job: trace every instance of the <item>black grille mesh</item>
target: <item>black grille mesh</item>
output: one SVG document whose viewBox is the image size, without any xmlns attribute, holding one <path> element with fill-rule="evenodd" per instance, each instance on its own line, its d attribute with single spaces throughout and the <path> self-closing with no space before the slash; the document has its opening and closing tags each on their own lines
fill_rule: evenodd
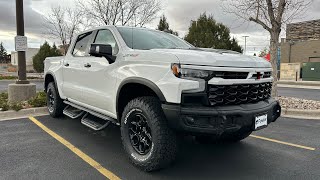
<svg viewBox="0 0 320 180">
<path fill-rule="evenodd" d="M 209 102 L 211 106 L 222 105 L 234 105 L 258 102 L 267 99 L 269 99 L 271 96 L 272 82 L 267 82 L 269 83 L 254 84 L 250 84 L 230 85 L 208 85 L 208 96 Z"/>
</svg>

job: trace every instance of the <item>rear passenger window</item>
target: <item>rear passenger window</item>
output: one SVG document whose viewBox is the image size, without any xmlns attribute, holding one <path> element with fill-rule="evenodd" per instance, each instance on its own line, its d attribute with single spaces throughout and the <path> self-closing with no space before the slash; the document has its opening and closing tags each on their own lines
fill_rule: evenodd
<svg viewBox="0 0 320 180">
<path fill-rule="evenodd" d="M 89 33 L 86 33 L 79 35 L 76 41 L 72 54 L 75 56 L 85 56 L 87 50 L 89 46 L 88 45 L 89 42 L 92 34 L 92 32 L 87 32 Z"/>
</svg>

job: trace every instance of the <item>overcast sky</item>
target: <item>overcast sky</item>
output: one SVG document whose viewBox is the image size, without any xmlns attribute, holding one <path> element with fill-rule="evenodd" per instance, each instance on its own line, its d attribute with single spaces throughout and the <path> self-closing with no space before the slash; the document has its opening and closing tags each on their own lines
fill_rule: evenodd
<svg viewBox="0 0 320 180">
<path fill-rule="evenodd" d="M 244 39 L 242 36 L 246 35 L 250 36 L 247 40 L 247 50 L 248 54 L 253 54 L 254 52 L 258 52 L 268 46 L 268 40 L 269 38 L 268 33 L 258 26 L 253 23 L 247 23 L 239 22 L 236 18 L 231 15 L 223 13 L 221 6 L 221 0 L 163 0 L 163 9 L 162 14 L 166 15 L 171 29 L 178 31 L 180 36 L 183 37 L 187 32 L 191 20 L 195 20 L 201 13 L 206 12 L 213 15 L 216 20 L 228 26 L 231 30 L 232 36 L 236 37 L 240 45 L 244 46 Z M 24 0 L 25 25 L 25 29 L 28 40 L 28 47 L 38 47 L 46 40 L 50 41 L 43 34 L 44 31 L 43 26 L 43 18 L 49 11 L 51 6 L 59 4 L 63 6 L 68 6 L 72 7 L 74 0 Z M 8 52 L 14 50 L 14 37 L 16 33 L 15 30 L 15 0 L 0 0 L 0 38 Z M 315 19 L 320 19 L 320 0 L 314 0 L 313 4 L 304 17 L 294 21 L 310 20 Z M 159 19 L 157 19 L 148 25 L 149 28 L 156 28 Z M 282 33 L 282 37 L 285 37 L 285 33 Z"/>
</svg>

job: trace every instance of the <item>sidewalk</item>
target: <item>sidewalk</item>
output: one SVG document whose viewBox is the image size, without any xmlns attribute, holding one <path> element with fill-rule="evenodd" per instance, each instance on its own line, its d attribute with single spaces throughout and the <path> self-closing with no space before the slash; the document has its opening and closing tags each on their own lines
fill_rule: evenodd
<svg viewBox="0 0 320 180">
<path fill-rule="evenodd" d="M 278 87 L 296 88 L 311 89 L 319 89 L 320 91 L 320 81 L 285 81 L 281 80 L 277 82 Z"/>
</svg>

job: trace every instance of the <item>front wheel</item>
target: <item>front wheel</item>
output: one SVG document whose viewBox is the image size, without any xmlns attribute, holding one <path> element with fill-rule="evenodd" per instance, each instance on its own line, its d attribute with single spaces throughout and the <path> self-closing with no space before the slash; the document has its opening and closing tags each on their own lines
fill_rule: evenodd
<svg viewBox="0 0 320 180">
<path fill-rule="evenodd" d="M 47 104 L 48 110 L 50 115 L 55 118 L 61 116 L 63 113 L 64 105 L 63 101 L 60 97 L 57 89 L 54 83 L 52 82 L 51 81 L 48 85 L 46 94 L 47 98 Z"/>
<path fill-rule="evenodd" d="M 163 168 L 165 167 L 174 161 L 176 156 L 178 147 L 176 134 L 169 128 L 164 114 L 162 111 L 160 101 L 154 97 L 139 97 L 129 102 L 123 112 L 121 122 L 121 135 L 123 146 L 132 163 L 138 167 L 145 171 L 151 171 Z"/>
</svg>

